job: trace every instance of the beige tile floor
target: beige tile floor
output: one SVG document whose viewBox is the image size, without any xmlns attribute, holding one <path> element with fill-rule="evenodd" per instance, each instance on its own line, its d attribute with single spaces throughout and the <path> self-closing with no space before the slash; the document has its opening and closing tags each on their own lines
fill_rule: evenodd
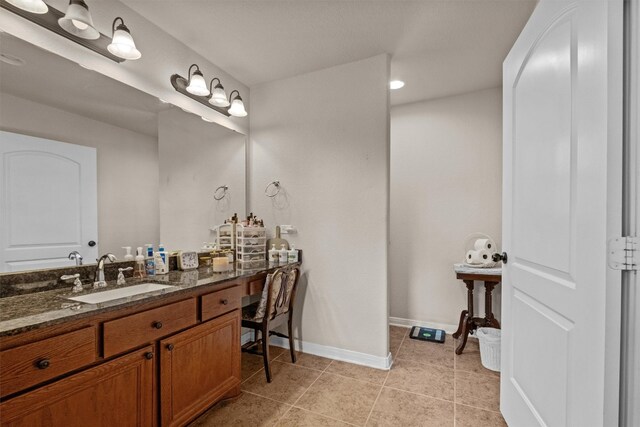
<svg viewBox="0 0 640 427">
<path fill-rule="evenodd" d="M 291 363 L 288 351 L 275 347 L 271 347 L 273 380 L 270 384 L 266 382 L 261 356 L 242 354 L 242 396 L 238 399 L 218 404 L 192 423 L 192 427 L 235 426 L 307 426 L 311 427 L 332 426 L 432 426 L 483 427 L 506 426 L 499 410 L 499 374 L 485 369 L 481 366 L 478 342 L 470 338 L 463 354 L 457 357 L 454 352 L 456 341 L 448 335 L 445 345 L 408 339 L 408 329 L 391 326 L 390 331 L 390 349 L 395 360 L 391 371 L 383 371 L 306 354 L 299 353 L 296 365 Z"/>
</svg>

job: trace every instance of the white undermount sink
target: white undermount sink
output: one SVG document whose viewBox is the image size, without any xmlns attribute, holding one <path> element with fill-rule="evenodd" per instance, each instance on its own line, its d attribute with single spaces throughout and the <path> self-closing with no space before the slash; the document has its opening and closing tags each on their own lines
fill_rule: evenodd
<svg viewBox="0 0 640 427">
<path fill-rule="evenodd" d="M 91 304 L 96 304 L 142 294 L 161 290 L 173 287 L 171 286 L 152 283 L 142 283 L 144 284 L 135 285 L 119 289 L 115 289 L 91 294 L 73 297 L 66 297 L 66 299 Z"/>
</svg>

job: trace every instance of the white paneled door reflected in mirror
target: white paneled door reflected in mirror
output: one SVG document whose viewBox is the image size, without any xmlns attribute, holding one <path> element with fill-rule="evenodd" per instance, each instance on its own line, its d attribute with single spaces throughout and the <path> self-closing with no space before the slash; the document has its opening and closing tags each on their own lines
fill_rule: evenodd
<svg viewBox="0 0 640 427">
<path fill-rule="evenodd" d="M 74 265 L 77 261 L 68 257 L 75 250 L 84 258 L 85 264 L 92 263 L 99 254 L 110 252 L 122 259 L 126 252 L 121 248 L 163 244 L 166 250 L 197 250 L 215 237 L 211 230 L 236 212 L 241 216 L 246 212 L 245 189 L 245 136 L 204 120 L 134 88 L 92 71 L 5 33 L 0 33 L 0 200 L 0 273 Z M 214 200 L 215 189 L 222 185 L 229 187 L 223 201 Z"/>
</svg>

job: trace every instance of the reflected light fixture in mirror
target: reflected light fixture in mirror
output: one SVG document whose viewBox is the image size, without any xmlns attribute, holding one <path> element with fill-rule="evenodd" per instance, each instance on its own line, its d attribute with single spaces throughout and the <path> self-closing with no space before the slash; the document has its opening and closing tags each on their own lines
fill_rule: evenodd
<svg viewBox="0 0 640 427">
<path fill-rule="evenodd" d="M 390 80 L 389 86 L 391 90 L 396 90 L 401 88 L 405 86 L 405 82 L 400 80 L 392 80 L 391 82 Z"/>
<path fill-rule="evenodd" d="M 48 12 L 48 7 L 44 1 L 40 0 L 7 0 L 8 3 L 16 7 L 31 13 L 40 14 L 44 14 Z"/>
<path fill-rule="evenodd" d="M 229 100 L 230 99 L 231 101 L 229 110 L 229 114 L 235 117 L 244 117 L 248 115 L 246 111 L 241 97 L 238 91 L 235 90 L 231 92 Z M 233 93 L 237 93 L 236 97 L 232 99 Z"/>
<path fill-rule="evenodd" d="M 229 107 L 230 103 L 227 98 L 227 96 L 223 86 L 222 86 L 219 78 L 213 78 L 210 83 L 209 88 L 211 92 L 211 96 L 209 100 L 209 103 L 215 106 L 220 107 Z M 214 80 L 217 80 L 218 82 L 212 90 L 212 87 Z"/>
<path fill-rule="evenodd" d="M 87 4 L 82 0 L 70 0 L 65 16 L 58 20 L 59 26 L 69 33 L 84 39 L 94 40 L 100 38 L 100 33 L 95 28 Z"/>
<path fill-rule="evenodd" d="M 187 92 L 199 96 L 209 96 L 210 93 L 205 81 L 202 73 L 199 68 L 197 64 L 192 64 L 189 69 L 188 74 L 189 78 L 188 80 L 188 84 L 186 88 Z M 195 66 L 195 69 L 192 74 L 192 70 Z"/>
<path fill-rule="evenodd" d="M 112 26 L 112 41 L 107 47 L 109 52 L 118 57 L 128 60 L 137 60 L 142 56 L 140 51 L 137 48 L 128 28 L 121 17 L 118 17 L 114 19 Z M 116 24 L 119 20 L 120 22 L 116 28 Z"/>
</svg>

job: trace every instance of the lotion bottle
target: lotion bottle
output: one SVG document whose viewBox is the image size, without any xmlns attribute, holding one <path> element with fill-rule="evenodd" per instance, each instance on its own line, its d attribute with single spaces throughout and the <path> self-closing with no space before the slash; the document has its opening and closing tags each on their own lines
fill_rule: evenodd
<svg viewBox="0 0 640 427">
<path fill-rule="evenodd" d="M 298 251 L 293 247 L 295 246 L 291 245 L 291 249 L 288 252 L 288 263 L 294 263 L 298 262 Z"/>
<path fill-rule="evenodd" d="M 269 251 L 269 262 L 272 264 L 277 264 L 279 260 L 279 251 L 275 248 L 275 244 L 273 244 L 271 249 Z"/>
<path fill-rule="evenodd" d="M 154 259 L 155 274 L 158 275 L 162 275 L 167 274 L 168 271 L 164 262 L 161 252 L 155 252 Z"/>
<path fill-rule="evenodd" d="M 155 274 L 155 266 L 154 257 L 153 246 L 152 244 L 148 244 L 146 245 L 147 249 L 147 255 L 145 260 L 146 264 L 146 270 L 147 276 L 154 276 Z"/>
<path fill-rule="evenodd" d="M 288 252 L 286 248 L 285 244 L 282 244 L 279 253 L 279 263 L 282 264 L 286 264 L 288 259 Z"/>
</svg>

